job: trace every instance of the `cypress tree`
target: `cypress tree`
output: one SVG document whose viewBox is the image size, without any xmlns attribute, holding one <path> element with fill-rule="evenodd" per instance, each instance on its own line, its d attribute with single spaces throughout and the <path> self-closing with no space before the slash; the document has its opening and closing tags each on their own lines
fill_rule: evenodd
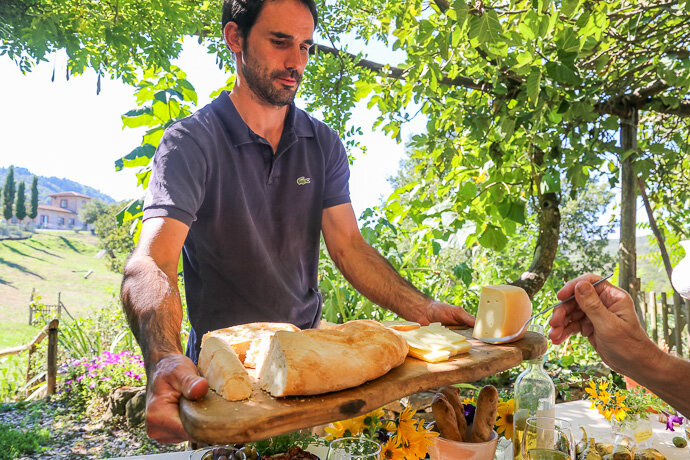
<svg viewBox="0 0 690 460">
<path fill-rule="evenodd" d="M 12 218 L 13 212 L 13 208 L 15 193 L 15 188 L 14 173 L 13 166 L 10 166 L 8 174 L 5 183 L 3 191 L 3 217 L 8 221 Z"/>
<path fill-rule="evenodd" d="M 32 180 L 30 210 L 27 216 L 34 220 L 37 216 L 38 204 L 38 185 L 37 176 L 34 175 Z"/>
<path fill-rule="evenodd" d="M 27 216 L 26 208 L 26 204 L 25 185 L 24 181 L 20 181 L 17 188 L 17 197 L 15 205 L 15 215 L 20 222 Z"/>
</svg>

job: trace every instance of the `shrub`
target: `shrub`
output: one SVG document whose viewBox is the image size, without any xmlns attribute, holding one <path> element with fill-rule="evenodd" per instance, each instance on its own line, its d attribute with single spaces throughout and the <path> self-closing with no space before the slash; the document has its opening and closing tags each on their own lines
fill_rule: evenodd
<svg viewBox="0 0 690 460">
<path fill-rule="evenodd" d="M 28 430 L 21 430 L 13 428 L 5 424 L 0 424 L 0 460 L 11 459 L 25 455 L 35 453 L 41 450 L 41 446 L 47 445 L 50 439 L 50 435 L 48 429 Z"/>
<path fill-rule="evenodd" d="M 144 366 L 141 356 L 126 350 L 119 353 L 113 353 L 106 351 L 94 358 L 81 358 L 61 367 L 60 372 L 63 376 L 63 387 L 60 392 L 69 393 L 69 397 L 73 399 L 78 405 L 89 405 L 98 399 L 104 398 L 118 388 L 124 386 L 135 386 L 144 384 L 145 380 Z"/>
</svg>

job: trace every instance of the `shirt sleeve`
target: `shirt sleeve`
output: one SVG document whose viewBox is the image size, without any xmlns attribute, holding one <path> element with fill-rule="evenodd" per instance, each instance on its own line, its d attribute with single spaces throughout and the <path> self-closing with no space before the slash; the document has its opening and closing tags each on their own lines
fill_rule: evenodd
<svg viewBox="0 0 690 460">
<path fill-rule="evenodd" d="M 170 217 L 182 222 L 190 227 L 195 218 L 204 198 L 207 166 L 202 150 L 189 133 L 177 123 L 169 128 L 165 133 L 154 155 L 151 175 L 146 195 L 144 200 L 143 215 L 144 220 L 154 217 Z"/>
<path fill-rule="evenodd" d="M 334 145 L 330 155 L 326 162 L 325 187 L 323 203 L 323 209 L 341 204 L 350 202 L 349 183 L 350 172 L 348 158 L 344 147 L 341 141 L 335 132 L 333 132 L 334 140 Z"/>
</svg>

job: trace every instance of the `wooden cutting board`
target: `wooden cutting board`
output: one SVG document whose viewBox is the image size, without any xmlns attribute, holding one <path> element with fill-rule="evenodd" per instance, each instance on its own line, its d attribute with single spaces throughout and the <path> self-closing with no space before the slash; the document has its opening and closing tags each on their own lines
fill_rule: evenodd
<svg viewBox="0 0 690 460">
<path fill-rule="evenodd" d="M 519 342 L 503 345 L 489 345 L 471 338 L 472 330 L 450 327 L 473 343 L 469 353 L 459 355 L 448 361 L 434 364 L 408 357 L 403 364 L 381 377 L 354 388 L 315 396 L 275 398 L 259 388 L 256 380 L 250 399 L 231 403 L 210 390 L 204 398 L 194 401 L 182 398 L 180 405 L 180 416 L 185 429 L 193 439 L 210 444 L 250 442 L 293 431 L 354 417 L 363 414 L 408 395 L 453 383 L 472 382 L 516 366 L 524 360 L 537 358 L 546 352 L 547 346 L 545 336 L 529 331 Z"/>
</svg>

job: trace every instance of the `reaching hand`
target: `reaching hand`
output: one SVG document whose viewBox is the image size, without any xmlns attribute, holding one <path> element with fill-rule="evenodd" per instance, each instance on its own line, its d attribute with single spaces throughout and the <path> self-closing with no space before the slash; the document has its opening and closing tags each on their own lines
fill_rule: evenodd
<svg viewBox="0 0 690 460">
<path fill-rule="evenodd" d="M 634 375 L 645 362 L 654 356 L 654 351 L 660 351 L 653 343 L 642 328 L 635 311 L 633 300 L 627 292 L 604 281 L 595 288 L 591 283 L 599 279 L 597 275 L 585 274 L 567 283 L 558 293 L 558 299 L 564 299 L 574 294 L 576 298 L 555 310 L 549 322 L 552 328 L 548 335 L 554 344 L 560 344 L 569 336 L 579 332 L 588 339 L 605 363 L 618 372 L 628 375 Z"/>
<path fill-rule="evenodd" d="M 440 322 L 445 325 L 460 325 L 464 324 L 470 326 L 474 326 L 475 322 L 475 318 L 464 310 L 462 307 L 451 305 L 440 302 L 432 301 L 426 310 L 426 316 L 427 324 L 434 322 Z"/>
<path fill-rule="evenodd" d="M 182 425 L 179 415 L 179 400 L 182 395 L 193 400 L 203 397 L 208 392 L 208 382 L 203 378 L 199 376 L 196 365 L 186 356 L 179 354 L 170 354 L 161 359 L 150 374 L 150 381 L 147 387 L 147 399 L 146 412 L 147 434 L 152 438 L 162 443 L 175 443 L 190 440 Z"/>
</svg>

